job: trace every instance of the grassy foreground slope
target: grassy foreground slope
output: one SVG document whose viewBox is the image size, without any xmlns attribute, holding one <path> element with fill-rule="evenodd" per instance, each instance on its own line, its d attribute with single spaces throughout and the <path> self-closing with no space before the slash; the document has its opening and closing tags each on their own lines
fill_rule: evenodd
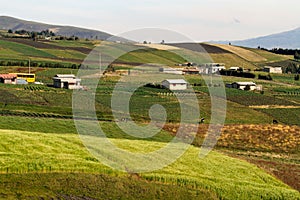
<svg viewBox="0 0 300 200">
<path fill-rule="evenodd" d="M 187 189 L 179 186 L 148 182 L 131 176 L 119 176 L 119 177 L 102 174 L 69 173 L 68 173 L 30 173 L 26 174 L 0 174 L 0 198 L 3 199 L 86 199 L 90 200 L 95 199 L 127 199 L 131 200 L 138 199 L 166 199 L 172 200 L 176 199 L 180 200 L 184 199 L 188 200 L 192 199 L 205 200 L 211 200 L 218 199 L 214 193 L 207 190 Z"/>
<path fill-rule="evenodd" d="M 161 170 L 150 173 L 145 173 L 137 175 L 140 179 L 162 184 L 170 184 L 201 191 L 205 190 L 209 190 L 216 194 L 218 198 L 225 199 L 300 199 L 300 194 L 256 167 L 246 162 L 225 156 L 217 152 L 211 152 L 205 159 L 199 159 L 198 156 L 200 149 L 195 147 L 190 147 L 188 151 L 179 159 L 171 165 Z M 42 173 L 41 177 L 47 173 L 60 173 L 64 172 L 106 174 L 122 177 L 126 176 L 126 174 L 116 172 L 104 166 L 91 156 L 85 148 L 77 135 L 69 134 L 49 134 L 7 130 L 0 130 L 0 138 L 1 142 L 0 149 L 0 159 L 2 176 L 8 178 L 8 187 L 13 181 L 14 173 L 27 177 L 23 173 Z M 120 139 L 112 139 L 112 143 L 129 150 L 151 151 L 154 149 L 162 147 L 166 143 L 157 142 Z M 36 197 L 48 195 L 44 190 L 37 190 L 33 195 Z M 25 190 L 18 189 L 18 183 L 15 187 L 19 195 L 27 194 Z M 12 192 L 2 187 L 1 195 L 9 194 Z"/>
</svg>

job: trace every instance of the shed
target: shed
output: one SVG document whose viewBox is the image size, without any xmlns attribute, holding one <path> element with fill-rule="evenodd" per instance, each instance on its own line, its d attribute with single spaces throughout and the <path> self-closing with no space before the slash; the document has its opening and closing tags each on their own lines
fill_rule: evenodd
<svg viewBox="0 0 300 200">
<path fill-rule="evenodd" d="M 77 79 L 75 75 L 71 74 L 58 74 L 53 77 L 53 84 L 55 88 L 75 89 L 81 89 L 82 87 L 80 85 L 81 79 Z"/>
<path fill-rule="evenodd" d="M 283 72 L 282 67 L 275 67 L 269 66 L 265 66 L 263 70 L 265 72 L 271 73 L 282 74 Z"/>
<path fill-rule="evenodd" d="M 235 82 L 233 83 L 232 84 L 232 88 L 234 88 L 242 90 L 247 90 L 248 87 L 248 90 L 252 90 L 250 91 L 256 90 L 257 87 L 255 83 L 253 82 Z"/>
<path fill-rule="evenodd" d="M 15 74 L 0 74 L 0 83 L 9 84 L 17 84 L 17 75 Z"/>
<path fill-rule="evenodd" d="M 163 81 L 162 82 L 162 86 L 171 90 L 186 90 L 187 88 L 187 82 L 185 80 L 181 79 L 168 79 Z"/>
</svg>

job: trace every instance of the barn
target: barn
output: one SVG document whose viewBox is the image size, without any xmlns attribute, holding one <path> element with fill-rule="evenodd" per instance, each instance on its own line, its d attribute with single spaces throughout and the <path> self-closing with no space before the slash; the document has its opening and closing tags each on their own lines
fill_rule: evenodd
<svg viewBox="0 0 300 200">
<path fill-rule="evenodd" d="M 13 74 L 0 74 L 0 83 L 9 84 L 17 84 L 17 75 Z"/>
<path fill-rule="evenodd" d="M 53 77 L 53 84 L 55 88 L 75 89 L 81 89 L 82 87 L 80 85 L 81 79 L 77 79 L 74 74 L 57 74 L 57 75 Z"/>
<path fill-rule="evenodd" d="M 256 90 L 257 86 L 254 82 L 235 82 L 231 84 L 232 86 L 232 88 L 234 88 L 242 90 L 252 90 L 250 91 Z"/>
<path fill-rule="evenodd" d="M 187 82 L 185 80 L 181 79 L 168 79 L 163 81 L 162 82 L 162 86 L 171 90 L 186 90 L 187 88 Z"/>
</svg>

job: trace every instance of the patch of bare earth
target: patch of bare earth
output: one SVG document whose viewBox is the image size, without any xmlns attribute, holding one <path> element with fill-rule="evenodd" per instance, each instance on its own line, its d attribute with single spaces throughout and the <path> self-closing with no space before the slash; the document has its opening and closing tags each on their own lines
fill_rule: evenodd
<svg viewBox="0 0 300 200">
<path fill-rule="evenodd" d="M 285 183 L 297 190 L 300 191 L 300 127 L 298 126 L 264 124 L 260 125 L 248 124 L 250 125 L 225 125 L 223 128 L 217 144 L 215 148 L 220 151 L 230 156 L 245 160 L 256 165 L 267 172 L 273 175 Z M 193 145 L 200 147 L 207 135 L 209 125 L 205 124 L 200 124 Z M 176 135 L 179 125 L 180 124 L 168 124 L 164 126 L 164 130 L 169 131 L 172 135 Z"/>
</svg>

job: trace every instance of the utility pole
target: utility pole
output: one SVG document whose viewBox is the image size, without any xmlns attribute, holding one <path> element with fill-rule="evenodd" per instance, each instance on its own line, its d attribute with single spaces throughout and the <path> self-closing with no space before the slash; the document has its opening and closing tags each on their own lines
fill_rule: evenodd
<svg viewBox="0 0 300 200">
<path fill-rule="evenodd" d="M 101 53 L 99 53 L 99 63 L 100 73 L 100 77 L 102 73 L 102 64 Z"/>
<path fill-rule="evenodd" d="M 31 62 L 30 64 L 30 58 L 29 61 L 29 75 L 30 73 L 30 66 Z"/>
</svg>

